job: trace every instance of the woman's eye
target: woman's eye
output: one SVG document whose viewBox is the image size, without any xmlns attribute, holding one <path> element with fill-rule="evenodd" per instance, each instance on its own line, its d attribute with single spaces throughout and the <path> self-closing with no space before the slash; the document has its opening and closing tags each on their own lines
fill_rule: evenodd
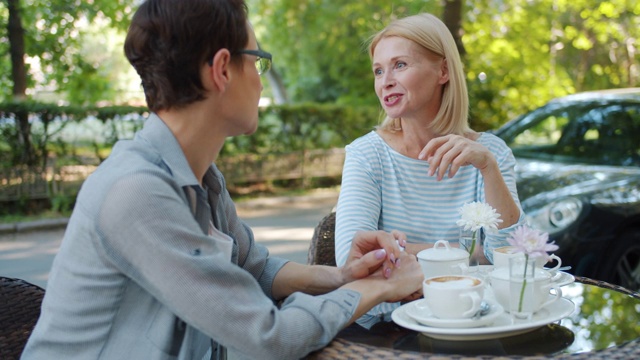
<svg viewBox="0 0 640 360">
<path fill-rule="evenodd" d="M 406 65 L 406 63 L 404 62 L 399 62 L 397 63 L 396 64 L 396 68 L 400 69 L 401 68 L 405 67 Z"/>
<path fill-rule="evenodd" d="M 382 74 L 382 70 L 378 68 L 379 69 L 374 69 L 374 75 L 377 76 L 381 75 Z"/>
</svg>

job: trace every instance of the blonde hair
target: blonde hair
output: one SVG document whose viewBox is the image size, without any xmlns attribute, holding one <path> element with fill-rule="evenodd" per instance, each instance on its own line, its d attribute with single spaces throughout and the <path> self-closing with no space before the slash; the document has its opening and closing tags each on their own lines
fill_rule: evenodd
<svg viewBox="0 0 640 360">
<path fill-rule="evenodd" d="M 431 124 L 431 130 L 439 134 L 462 134 L 471 130 L 468 123 L 469 103 L 468 94 L 463 66 L 453 36 L 443 22 L 432 14 L 423 13 L 392 21 L 388 26 L 373 36 L 369 43 L 369 54 L 372 59 L 376 47 L 380 40 L 387 37 L 395 36 L 407 39 L 421 46 L 427 50 L 444 58 L 447 63 L 449 75 L 449 81 L 443 85 L 443 94 L 441 106 L 435 118 Z M 386 116 L 378 128 L 393 132 L 401 129 L 400 119 L 393 119 Z"/>
</svg>

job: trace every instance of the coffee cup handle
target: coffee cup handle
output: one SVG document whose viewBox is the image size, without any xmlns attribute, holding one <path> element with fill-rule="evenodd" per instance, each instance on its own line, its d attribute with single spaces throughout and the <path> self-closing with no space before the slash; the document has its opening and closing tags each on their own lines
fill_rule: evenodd
<svg viewBox="0 0 640 360">
<path fill-rule="evenodd" d="M 552 284 L 549 288 L 549 294 L 551 294 L 550 290 L 554 290 L 555 292 L 552 297 L 541 305 L 540 308 L 546 307 L 547 306 L 559 300 L 563 296 L 562 294 L 562 290 L 558 287 Z"/>
<path fill-rule="evenodd" d="M 460 296 L 468 297 L 471 299 L 472 303 L 471 307 L 468 311 L 464 312 L 462 316 L 467 318 L 473 316 L 480 308 L 481 303 L 481 299 L 477 292 L 472 292 L 468 293 L 465 293 Z"/>
<path fill-rule="evenodd" d="M 558 270 L 556 269 L 559 269 L 562 263 L 561 259 L 557 256 L 554 254 L 553 254 L 549 256 L 549 261 L 551 261 L 555 260 L 557 263 L 554 267 L 550 268 L 546 268 L 546 270 L 550 272 L 554 272 Z"/>
</svg>

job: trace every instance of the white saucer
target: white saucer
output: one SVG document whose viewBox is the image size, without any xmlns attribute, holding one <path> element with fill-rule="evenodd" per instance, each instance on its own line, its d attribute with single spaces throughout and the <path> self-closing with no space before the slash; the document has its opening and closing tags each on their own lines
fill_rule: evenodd
<svg viewBox="0 0 640 360">
<path fill-rule="evenodd" d="M 562 271 L 558 272 L 561 276 L 556 280 L 554 281 L 557 286 L 563 286 L 568 285 L 574 282 L 575 282 L 575 278 L 572 274 L 565 272 Z"/>
<path fill-rule="evenodd" d="M 468 328 L 485 326 L 491 323 L 504 312 L 503 306 L 492 300 L 485 300 L 490 305 L 490 309 L 489 313 L 476 319 L 472 318 L 460 319 L 441 319 L 434 316 L 424 299 L 420 299 L 407 304 L 406 305 L 406 314 L 422 325 L 444 328 Z"/>
<path fill-rule="evenodd" d="M 495 319 L 492 324 L 484 327 L 464 328 L 453 328 L 435 327 L 423 325 L 407 314 L 407 310 L 413 302 L 401 306 L 392 312 L 392 320 L 400 326 L 419 332 L 436 339 L 463 341 L 493 339 L 520 334 L 531 331 L 564 318 L 572 314 L 575 309 L 575 304 L 567 298 L 561 298 L 558 300 L 535 313 L 530 321 L 522 322 L 515 322 L 509 314 L 504 312 Z"/>
</svg>

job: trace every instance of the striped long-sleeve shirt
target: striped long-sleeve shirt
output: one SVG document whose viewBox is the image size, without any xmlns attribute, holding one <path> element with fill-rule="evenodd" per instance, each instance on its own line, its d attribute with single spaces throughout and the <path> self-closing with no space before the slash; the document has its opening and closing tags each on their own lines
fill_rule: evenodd
<svg viewBox="0 0 640 360">
<path fill-rule="evenodd" d="M 354 233 L 359 230 L 399 230 L 405 232 L 409 243 L 433 243 L 441 239 L 458 242 L 460 228 L 455 222 L 460 218 L 459 208 L 466 203 L 476 201 L 485 202 L 484 181 L 479 171 L 471 166 L 462 166 L 454 177 L 437 181 L 436 176 L 427 176 L 429 166 L 428 162 L 407 157 L 394 150 L 374 131 L 346 146 L 346 156 L 343 172 L 342 185 L 337 208 L 336 233 L 336 260 L 339 267 L 346 262 Z M 488 148 L 495 156 L 504 179 L 516 203 L 520 207 L 517 194 L 514 168 L 516 159 L 503 140 L 489 133 L 482 133 L 477 141 Z M 494 234 L 486 234 L 484 241 L 484 250 L 488 260 L 492 259 L 491 249 L 507 244 L 506 239 L 509 233 L 525 219 L 521 210 L 520 217 L 517 223 Z M 369 326 L 391 313 L 399 304 L 382 303 L 358 321 L 362 325 Z"/>
</svg>

